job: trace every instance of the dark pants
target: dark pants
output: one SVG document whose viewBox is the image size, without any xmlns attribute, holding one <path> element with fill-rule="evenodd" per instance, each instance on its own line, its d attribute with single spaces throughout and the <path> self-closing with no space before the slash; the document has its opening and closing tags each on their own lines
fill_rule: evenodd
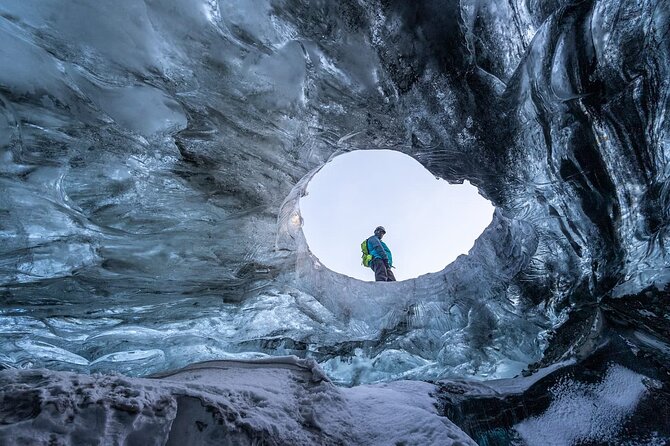
<svg viewBox="0 0 670 446">
<path fill-rule="evenodd" d="M 371 267 L 375 273 L 375 281 L 396 281 L 393 273 L 391 269 L 386 267 L 382 259 L 374 258 L 370 263 Z"/>
</svg>

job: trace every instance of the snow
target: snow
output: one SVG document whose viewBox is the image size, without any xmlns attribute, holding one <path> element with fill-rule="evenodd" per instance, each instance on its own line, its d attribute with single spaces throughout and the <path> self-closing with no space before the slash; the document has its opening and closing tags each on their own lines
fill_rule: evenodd
<svg viewBox="0 0 670 446">
<path fill-rule="evenodd" d="M 568 379 L 561 382 L 551 389 L 554 398 L 548 409 L 540 416 L 528 418 L 514 427 L 528 446 L 554 444 L 569 445 L 581 442 L 594 442 L 598 444 L 610 444 L 615 441 L 624 421 L 633 411 L 647 390 L 643 380 L 643 376 L 619 365 L 612 365 L 601 382 L 596 384 L 588 384 Z"/>
<path fill-rule="evenodd" d="M 406 381 L 341 389 L 332 383 L 314 361 L 287 357 L 251 360 L 212 361 L 199 363 L 151 378 L 129 378 L 119 375 L 89 375 L 41 370 L 24 370 L 8 369 L 0 373 L 0 445 L 48 444 L 72 445 L 91 444 L 194 445 L 227 444 L 279 444 L 302 445 L 327 444 L 386 445 L 475 445 L 471 439 L 446 418 L 439 415 L 431 393 L 436 389 L 432 384 Z"/>
<path fill-rule="evenodd" d="M 352 404 L 351 413 L 357 423 L 357 427 L 366 433 L 360 436 L 363 444 L 405 444 L 441 444 L 462 445 L 475 444 L 472 440 L 459 430 L 445 417 L 436 417 L 434 403 L 428 396 L 435 387 L 431 384 L 415 381 L 396 381 L 396 382 L 378 385 L 366 385 L 343 390 Z"/>
</svg>

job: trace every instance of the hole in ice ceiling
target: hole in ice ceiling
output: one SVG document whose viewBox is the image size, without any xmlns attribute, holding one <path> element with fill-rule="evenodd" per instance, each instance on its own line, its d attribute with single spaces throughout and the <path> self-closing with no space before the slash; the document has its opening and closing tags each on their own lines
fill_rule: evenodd
<svg viewBox="0 0 670 446">
<path fill-rule="evenodd" d="M 434 176 L 418 162 L 409 156 L 392 150 L 361 150 L 347 153 L 334 158 L 315 174 L 307 186 L 305 195 L 300 201 L 300 210 L 304 221 L 303 231 L 311 252 L 329 269 L 357 279 L 369 281 L 375 280 L 373 271 L 361 265 L 360 243 L 380 224 L 388 231 L 383 240 L 391 250 L 395 275 L 398 280 L 412 279 L 426 273 L 440 271 L 460 255 L 468 252 L 476 239 L 491 222 L 494 208 L 490 202 L 478 194 L 477 189 L 466 181 L 462 184 L 451 184 Z"/>
</svg>

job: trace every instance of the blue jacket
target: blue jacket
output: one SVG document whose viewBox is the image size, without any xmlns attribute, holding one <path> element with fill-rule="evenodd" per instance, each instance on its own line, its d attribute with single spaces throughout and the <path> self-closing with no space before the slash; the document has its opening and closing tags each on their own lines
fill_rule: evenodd
<svg viewBox="0 0 670 446">
<path fill-rule="evenodd" d="M 378 236 L 373 235 L 367 239 L 368 253 L 372 255 L 373 259 L 377 259 L 388 260 L 389 266 L 392 266 L 392 255 L 390 250 L 386 244 L 377 237 Z"/>
</svg>

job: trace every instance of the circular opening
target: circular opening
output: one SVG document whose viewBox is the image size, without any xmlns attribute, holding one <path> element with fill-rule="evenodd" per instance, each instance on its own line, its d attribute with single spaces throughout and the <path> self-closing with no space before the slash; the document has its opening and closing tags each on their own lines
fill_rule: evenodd
<svg viewBox="0 0 670 446">
<path fill-rule="evenodd" d="M 350 152 L 334 158 L 315 174 L 307 186 L 305 195 L 300 201 L 300 209 L 304 221 L 303 230 L 311 252 L 329 269 L 361 280 L 374 281 L 374 274 L 372 270 L 361 265 L 360 244 L 381 224 L 387 232 L 383 239 L 392 252 L 394 273 L 398 280 L 412 279 L 426 273 L 440 271 L 459 256 L 468 252 L 476 239 L 491 222 L 494 209 L 493 205 L 479 194 L 476 188 L 468 183 L 452 184 L 437 178 L 410 156 L 392 150 L 367 150 Z"/>
</svg>

